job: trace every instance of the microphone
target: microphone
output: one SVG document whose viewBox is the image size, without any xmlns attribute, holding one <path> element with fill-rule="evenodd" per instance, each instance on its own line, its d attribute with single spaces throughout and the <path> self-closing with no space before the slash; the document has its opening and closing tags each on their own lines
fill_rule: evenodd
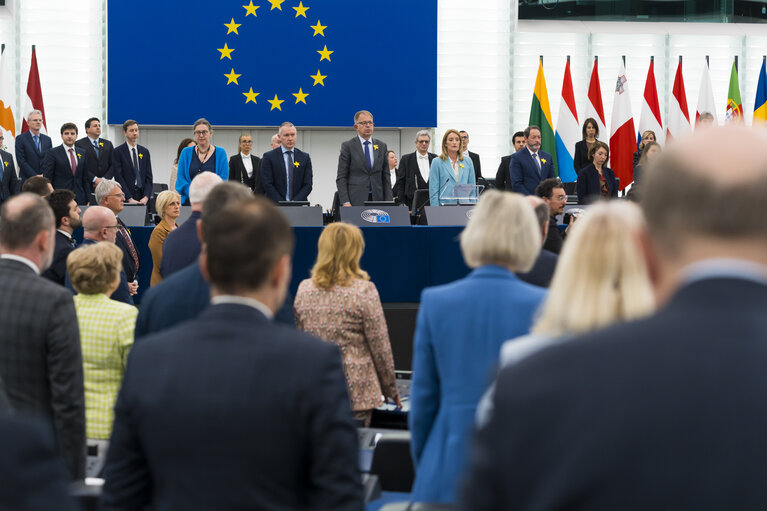
<svg viewBox="0 0 767 511">
<path fill-rule="evenodd" d="M 439 203 L 442 192 L 443 192 L 446 186 L 450 181 L 449 177 L 448 179 L 447 177 L 446 180 L 440 188 L 438 192 L 438 196 L 437 198 Z"/>
</svg>

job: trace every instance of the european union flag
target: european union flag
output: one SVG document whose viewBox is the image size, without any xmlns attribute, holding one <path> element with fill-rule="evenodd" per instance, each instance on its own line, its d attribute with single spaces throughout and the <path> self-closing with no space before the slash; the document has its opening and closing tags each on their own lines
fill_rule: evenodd
<svg viewBox="0 0 767 511">
<path fill-rule="evenodd" d="M 118 125 L 130 118 L 148 125 L 189 125 L 202 116 L 215 125 L 276 126 L 287 119 L 300 126 L 351 126 L 353 113 L 362 109 L 371 110 L 378 126 L 407 127 L 436 127 L 437 0 L 390 0 L 383 2 L 340 0 L 268 0 L 208 1 L 108 0 L 108 121 Z"/>
</svg>

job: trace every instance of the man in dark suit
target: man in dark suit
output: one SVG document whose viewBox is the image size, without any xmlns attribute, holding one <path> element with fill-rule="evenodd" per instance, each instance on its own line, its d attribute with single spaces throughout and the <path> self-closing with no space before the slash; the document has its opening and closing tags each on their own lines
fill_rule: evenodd
<svg viewBox="0 0 767 511">
<path fill-rule="evenodd" d="M 363 206 L 365 201 L 389 201 L 393 199 L 392 188 L 388 166 L 387 145 L 381 141 L 372 137 L 374 126 L 372 113 L 363 110 L 358 112 L 354 115 L 354 127 L 358 135 L 348 141 L 342 143 L 339 157 L 336 182 L 339 198 L 339 203 L 343 206 Z"/>
<path fill-rule="evenodd" d="M 464 158 L 468 157 L 472 160 L 475 172 L 475 180 L 477 181 L 482 178 L 481 169 L 481 164 L 479 155 L 468 150 L 469 139 L 469 135 L 467 131 L 461 130 L 459 134 L 461 138 L 461 151 L 464 156 Z"/>
<path fill-rule="evenodd" d="M 238 139 L 239 153 L 231 156 L 229 160 L 229 180 L 238 182 L 250 188 L 254 194 L 264 194 L 264 190 L 260 174 L 261 160 L 262 159 L 252 154 L 252 136 L 248 133 L 242 133 Z"/>
<path fill-rule="evenodd" d="M 339 352 L 335 346 L 271 321 L 283 300 L 290 280 L 290 254 L 294 248 L 291 226 L 266 198 L 253 197 L 231 202 L 212 215 L 205 214 L 202 227 L 205 243 L 199 265 L 211 284 L 212 304 L 199 318 L 141 340 L 134 345 L 115 409 L 115 422 L 106 464 L 102 509 L 140 509 L 148 505 L 160 509 L 326 509 L 363 511 L 364 505 L 358 470 L 357 434 L 352 419 Z M 260 243 L 241 243 L 258 239 Z"/>
<path fill-rule="evenodd" d="M 428 130 L 421 130 L 417 132 L 415 142 L 416 151 L 402 156 L 400 162 L 397 183 L 401 191 L 402 202 L 409 208 L 411 208 L 416 190 L 428 190 L 428 183 L 431 161 L 438 156 L 428 151 L 431 140 L 430 134 Z M 425 198 L 428 200 L 428 193 Z"/>
<path fill-rule="evenodd" d="M 34 176 L 43 174 L 41 166 L 45 153 L 52 148 L 52 142 L 49 136 L 40 132 L 43 124 L 41 111 L 37 110 L 32 110 L 27 117 L 27 123 L 30 129 L 18 136 L 15 141 L 15 151 L 16 159 L 19 165 L 19 178 L 22 185 L 26 179 Z"/>
<path fill-rule="evenodd" d="M 101 138 L 101 126 L 98 118 L 92 117 L 85 122 L 85 128 L 86 136 L 76 141 L 75 145 L 83 151 L 87 156 L 86 162 L 87 164 L 88 178 L 91 184 L 91 190 L 104 178 L 109 179 L 113 178 L 112 166 L 113 144 L 107 139 Z"/>
<path fill-rule="evenodd" d="M 526 195 L 533 195 L 538 184 L 545 179 L 556 177 L 554 172 L 551 155 L 541 150 L 541 129 L 536 126 L 530 126 L 525 129 L 526 148 L 510 156 L 510 173 L 513 191 Z"/>
<path fill-rule="evenodd" d="M 77 204 L 88 205 L 91 188 L 87 170 L 87 156 L 81 149 L 75 147 L 77 135 L 77 126 L 73 123 L 64 123 L 61 128 L 62 145 L 48 151 L 43 158 L 41 166 L 42 173 L 51 183 L 54 189 L 69 189 L 75 193 Z"/>
<path fill-rule="evenodd" d="M 55 224 L 53 212 L 47 202 L 41 197 L 24 193 L 12 198 L 2 205 L 0 228 L 0 327 L 0 375 L 12 408 L 20 414 L 33 415 L 50 422 L 53 428 L 59 453 L 65 461 L 72 479 L 82 479 L 85 474 L 85 414 L 82 360 L 78 324 L 73 300 L 70 292 L 38 275 L 50 265 L 55 245 Z"/>
<path fill-rule="evenodd" d="M 153 178 L 150 153 L 146 147 L 137 144 L 139 133 L 138 123 L 134 120 L 127 120 L 123 125 L 123 130 L 126 141 L 114 149 L 113 155 L 112 170 L 114 178 L 120 185 L 127 201 L 131 203 L 139 203 L 146 204 L 153 193 Z"/>
<path fill-rule="evenodd" d="M 501 190 L 513 191 L 510 174 L 510 161 L 513 153 L 502 157 L 501 162 L 498 168 L 495 179 L 495 185 L 496 189 Z M 526 146 L 526 140 L 523 131 L 517 131 L 512 138 L 512 142 L 514 153 L 518 152 Z"/>
<path fill-rule="evenodd" d="M 548 288 L 554 273 L 558 260 L 558 255 L 545 249 L 541 249 L 532 268 L 528 272 L 516 274 L 520 279 L 528 283 L 541 287 Z M 549 227 L 549 209 L 547 205 L 541 198 L 534 196 L 526 196 L 527 199 L 533 207 L 536 215 L 541 233 L 541 242 L 545 241 Z"/>
<path fill-rule="evenodd" d="M 548 207 L 549 211 L 549 222 L 544 242 L 543 249 L 558 254 L 561 252 L 564 241 L 570 228 L 576 222 L 576 217 L 572 215 L 570 223 L 564 231 L 560 230 L 558 224 L 556 217 L 562 214 L 566 205 L 567 197 L 563 186 L 561 182 L 558 178 L 550 178 L 541 182 L 536 188 L 535 195 L 541 198 Z"/>
<path fill-rule="evenodd" d="M 274 202 L 287 201 L 307 201 L 313 185 L 312 165 L 309 154 L 295 148 L 297 133 L 295 126 L 289 122 L 284 122 L 279 130 L 281 146 L 265 153 L 262 158 L 260 171 L 262 183 L 266 196 Z"/>
<path fill-rule="evenodd" d="M 52 263 L 42 274 L 42 276 L 64 287 L 67 272 L 66 261 L 68 254 L 77 247 L 73 235 L 74 230 L 82 226 L 81 211 L 76 202 L 74 194 L 70 190 L 62 189 L 53 192 L 46 198 L 54 214 L 56 225 L 55 246 Z"/>
<path fill-rule="evenodd" d="M 19 184 L 16 173 L 13 156 L 11 153 L 1 150 L 0 151 L 0 173 L 2 177 L 0 180 L 0 204 L 7 200 L 18 192 Z M 4 134 L 2 129 L 0 129 L 0 145 L 1 147 L 4 139 Z"/>
<path fill-rule="evenodd" d="M 495 409 L 488 424 L 479 432 L 465 501 L 467 509 L 615 509 L 628 510 L 667 509 L 761 509 L 767 499 L 762 470 L 767 453 L 767 384 L 765 336 L 767 326 L 767 225 L 764 221 L 763 197 L 767 190 L 767 138 L 762 132 L 741 127 L 705 129 L 669 147 L 646 175 L 642 205 L 650 234 L 642 236 L 643 254 L 658 297 L 659 310 L 653 316 L 563 341 L 502 370 L 496 385 Z M 685 194 L 668 183 L 684 183 Z"/>
<path fill-rule="evenodd" d="M 111 210 L 117 218 L 117 231 L 114 243 L 123 251 L 123 260 L 122 265 L 129 291 L 131 296 L 136 296 L 139 284 L 137 280 L 140 263 L 139 253 L 134 243 L 128 228 L 118 216 L 124 209 L 125 196 L 119 183 L 115 180 L 105 178 L 100 181 L 95 190 L 96 203 Z"/>
</svg>

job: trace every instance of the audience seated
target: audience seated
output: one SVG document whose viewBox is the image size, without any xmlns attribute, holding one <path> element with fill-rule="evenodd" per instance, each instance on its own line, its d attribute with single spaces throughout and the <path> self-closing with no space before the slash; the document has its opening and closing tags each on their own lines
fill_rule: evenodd
<svg viewBox="0 0 767 511">
<path fill-rule="evenodd" d="M 533 266 L 528 272 L 516 274 L 521 280 L 534 285 L 548 288 L 557 265 L 559 255 L 542 248 L 539 253 Z M 536 216 L 542 237 L 542 243 L 546 240 L 549 227 L 549 209 L 546 203 L 540 198 L 536 196 L 525 196 L 529 203 L 533 206 Z"/>
<path fill-rule="evenodd" d="M 149 242 L 149 248 L 152 255 L 153 268 L 150 282 L 150 286 L 154 286 L 163 280 L 160 272 L 164 242 L 169 233 L 177 228 L 176 220 L 180 214 L 181 199 L 179 194 L 174 191 L 166 190 L 157 195 L 156 202 L 156 208 L 161 219 L 160 223 L 156 225 L 151 234 Z"/>
</svg>

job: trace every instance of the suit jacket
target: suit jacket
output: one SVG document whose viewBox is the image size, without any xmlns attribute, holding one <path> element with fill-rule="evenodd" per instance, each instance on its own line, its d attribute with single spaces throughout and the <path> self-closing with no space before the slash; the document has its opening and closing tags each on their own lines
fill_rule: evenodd
<svg viewBox="0 0 767 511">
<path fill-rule="evenodd" d="M 131 305 L 135 305 L 129 289 L 125 271 L 121 269 L 120 276 L 120 282 L 116 290 L 110 296 L 111 299 Z M 67 272 L 65 280 L 65 287 L 71 291 L 69 292 L 76 294 L 72 285 L 71 281 Z M 89 239 L 83 239 L 81 246 L 98 243 L 96 241 Z"/>
<path fill-rule="evenodd" d="M 85 474 L 85 415 L 83 371 L 78 323 L 71 292 L 37 275 L 24 263 L 8 259 L 0 259 L 0 374 L 12 407 L 20 414 L 37 416 L 52 424 L 59 453 L 65 461 L 72 479 L 82 479 Z"/>
<path fill-rule="evenodd" d="M 534 195 L 537 185 L 543 180 L 556 177 L 553 167 L 551 155 L 541 150 L 537 151 L 541 164 L 540 173 L 536 163 L 530 153 L 529 149 L 526 147 L 510 156 L 510 174 L 513 188 L 515 192 L 525 195 Z"/>
<path fill-rule="evenodd" d="M 417 152 L 407 154 L 403 155 L 399 162 L 399 172 L 396 185 L 399 189 L 401 194 L 401 202 L 409 208 L 411 207 L 416 190 L 428 190 L 428 184 L 426 180 L 429 176 L 421 176 L 417 161 Z M 428 157 L 429 169 L 432 162 L 437 155 L 433 153 L 428 153 Z"/>
<path fill-rule="evenodd" d="M 118 230 L 115 243 L 123 252 L 123 268 L 127 282 L 132 282 L 136 280 L 138 275 L 138 271 L 140 266 L 140 259 L 138 260 L 134 259 L 129 248 L 129 244 L 133 244 L 136 252 L 136 256 L 140 258 L 138 249 L 133 242 L 132 238 L 129 240 L 125 238 L 120 230 Z M 118 218 L 118 223 L 124 227 L 130 236 L 130 229 Z"/>
<path fill-rule="evenodd" d="M 459 175 L 457 181 L 448 156 L 444 161 L 439 158 L 435 158 L 430 165 L 429 190 L 430 204 L 435 207 L 440 205 L 439 199 L 440 195 L 450 194 L 450 187 L 456 184 L 475 184 L 476 180 L 473 167 L 473 163 L 470 159 L 458 160 L 457 164 L 459 167 Z"/>
<path fill-rule="evenodd" d="M 43 174 L 51 183 L 54 189 L 69 189 L 75 193 L 77 204 L 81 205 L 88 204 L 91 188 L 87 170 L 87 155 L 80 148 L 76 147 L 74 149 L 77 162 L 76 172 L 73 174 L 68 150 L 62 144 L 48 151 L 43 158 L 41 169 Z"/>
<path fill-rule="evenodd" d="M 581 140 L 576 143 L 574 151 L 574 169 L 578 175 L 581 170 L 592 163 L 592 160 L 589 158 L 588 153 L 589 149 L 586 140 Z"/>
<path fill-rule="evenodd" d="M 469 151 L 468 152 L 474 167 L 476 180 L 482 177 L 481 171 L 481 167 L 480 156 L 476 153 Z"/>
<path fill-rule="evenodd" d="M 196 262 L 201 251 L 201 245 L 197 231 L 197 221 L 201 216 L 201 212 L 197 211 L 193 211 L 189 218 L 166 236 L 165 240 L 162 246 L 162 254 L 159 271 L 163 280 L 172 274 Z"/>
<path fill-rule="evenodd" d="M 495 183 L 496 189 L 501 190 L 513 191 L 510 173 L 510 160 L 512 155 L 507 155 L 502 157 L 501 161 L 496 174 Z"/>
<path fill-rule="evenodd" d="M 601 190 L 599 174 L 592 163 L 581 170 L 577 178 L 577 182 L 576 186 L 578 198 L 578 203 L 582 205 L 591 203 L 601 199 Z M 617 197 L 618 187 L 614 172 L 609 168 L 604 165 L 603 171 L 609 192 L 609 197 L 613 198 Z"/>
<path fill-rule="evenodd" d="M 558 260 L 558 254 L 542 249 L 539 254 L 533 266 L 529 272 L 515 274 L 522 280 L 530 284 L 541 287 L 548 288 L 554 274 Z"/>
<path fill-rule="evenodd" d="M 121 186 L 126 200 L 133 199 L 138 201 L 145 197 L 150 198 L 153 192 L 153 177 L 150 153 L 146 147 L 136 144 L 137 156 L 139 163 L 139 175 L 137 180 L 130 149 L 126 141 L 115 148 L 112 154 L 112 173 L 114 178 Z"/>
<path fill-rule="evenodd" d="M 87 164 L 88 178 L 91 183 L 97 178 L 113 179 L 113 174 L 112 164 L 113 160 L 113 144 L 108 139 L 98 138 L 99 148 L 98 154 L 87 136 L 76 141 L 75 145 L 83 150 L 87 155 Z"/>
<path fill-rule="evenodd" d="M 239 182 L 247 186 L 256 194 L 264 194 L 263 183 L 262 185 L 260 170 L 262 159 L 252 154 L 250 155 L 253 171 L 251 177 L 248 177 L 241 155 L 238 153 L 230 157 L 229 162 L 229 180 Z"/>
<path fill-rule="evenodd" d="M 534 315 L 546 291 L 523 282 L 507 269 L 497 266 L 483 266 L 473 271 L 465 278 L 449 284 L 424 290 L 417 318 L 414 346 L 410 412 L 408 418 L 411 434 L 411 447 L 416 473 L 412 494 L 413 502 L 452 502 L 467 462 L 468 447 L 477 405 L 486 388 L 492 368 L 497 365 L 500 349 L 504 341 L 528 333 Z"/>
<path fill-rule="evenodd" d="M 64 287 L 67 273 L 66 260 L 68 255 L 74 248 L 73 240 L 57 230 L 55 236 L 55 245 L 53 259 L 51 264 L 48 269 L 43 272 L 42 276 Z"/>
<path fill-rule="evenodd" d="M 273 201 L 277 202 L 286 200 L 287 186 L 287 175 L 281 146 L 265 153 L 262 158 L 261 167 L 261 180 L 266 196 Z M 313 181 L 311 159 L 309 154 L 294 147 L 293 152 L 294 166 L 291 187 L 291 201 L 306 201 L 312 190 Z"/>
<path fill-rule="evenodd" d="M 15 151 L 16 159 L 19 165 L 19 177 L 22 184 L 26 179 L 43 173 L 41 166 L 43 158 L 47 151 L 52 148 L 52 142 L 50 137 L 41 133 L 39 138 L 40 152 L 36 150 L 32 133 L 27 131 L 17 137 L 15 141 Z"/>
<path fill-rule="evenodd" d="M 17 177 L 13 157 L 10 153 L 0 150 L 0 159 L 2 163 L 2 168 L 0 168 L 0 172 L 2 172 L 2 176 L 0 188 L 0 204 L 18 192 L 19 188 L 19 181 Z"/>
<path fill-rule="evenodd" d="M 371 169 L 367 169 L 363 147 L 359 135 L 342 143 L 339 157 L 336 181 L 340 204 L 350 203 L 354 206 L 363 206 L 371 190 L 373 201 L 389 201 L 393 199 L 389 170 L 386 144 L 379 140 L 371 137 L 370 141 L 374 159 Z"/>
<path fill-rule="evenodd" d="M 133 347 L 115 409 L 115 421 L 106 464 L 102 509 L 141 509 L 152 502 L 155 509 L 262 509 L 266 510 L 305 509 L 364 510 L 358 467 L 358 439 L 352 418 L 340 357 L 336 347 L 267 319 L 261 312 L 244 304 L 212 304 L 198 319 L 144 339 Z"/>
<path fill-rule="evenodd" d="M 543 350 L 501 371 L 496 387 L 493 417 L 478 435 L 466 501 L 471 509 L 619 509 L 623 510 L 672 509 L 718 510 L 763 508 L 767 493 L 760 470 L 767 455 L 767 409 L 764 405 L 764 390 L 767 386 L 765 332 L 767 328 L 767 286 L 758 281 L 714 276 L 688 284 L 677 291 L 668 304 L 653 316 L 578 337 Z"/>
</svg>

